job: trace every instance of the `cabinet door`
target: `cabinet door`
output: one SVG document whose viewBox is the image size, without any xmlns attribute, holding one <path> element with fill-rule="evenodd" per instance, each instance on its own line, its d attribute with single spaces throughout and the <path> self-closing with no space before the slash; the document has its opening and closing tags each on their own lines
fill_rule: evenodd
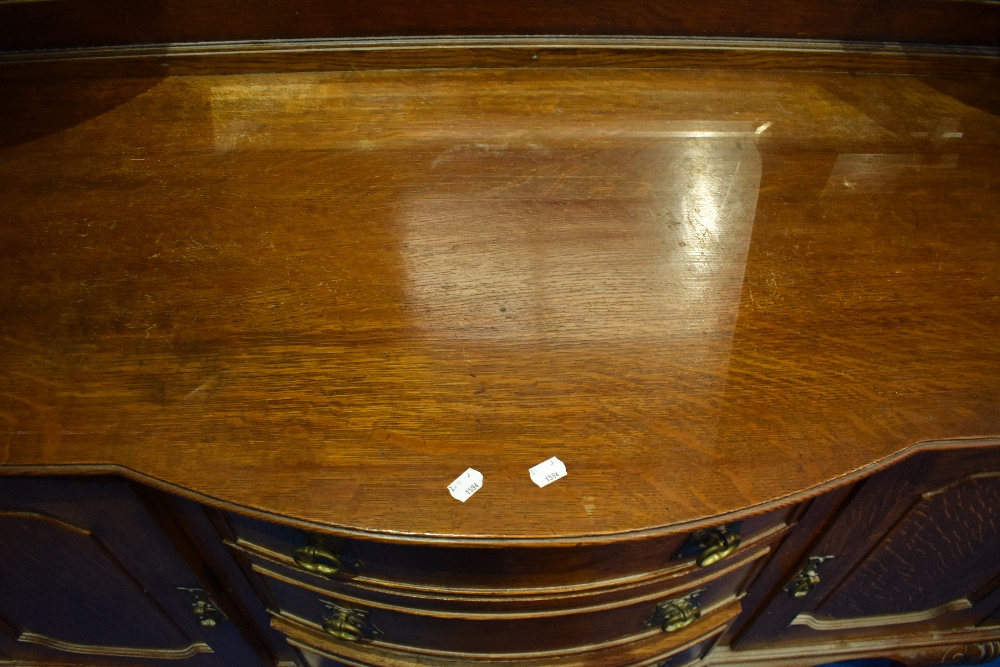
<svg viewBox="0 0 1000 667">
<path fill-rule="evenodd" d="M 186 664 L 204 666 L 261 664 L 236 631 L 213 607 L 198 606 L 198 599 L 212 605 L 203 592 L 203 586 L 126 483 L 115 479 L 67 480 L 36 478 L 0 478 L 0 652 L 20 661 L 69 663 Z"/>
<path fill-rule="evenodd" d="M 736 642 L 738 648 L 766 644 L 778 639 L 809 642 L 884 634 L 887 627 L 898 633 L 973 627 L 985 621 L 996 608 L 1000 574 L 1000 449 L 995 442 L 958 449 L 923 451 L 865 480 L 816 544 L 800 560 L 798 570 L 789 573 L 781 590 L 774 591 L 770 601 L 752 626 Z"/>
</svg>

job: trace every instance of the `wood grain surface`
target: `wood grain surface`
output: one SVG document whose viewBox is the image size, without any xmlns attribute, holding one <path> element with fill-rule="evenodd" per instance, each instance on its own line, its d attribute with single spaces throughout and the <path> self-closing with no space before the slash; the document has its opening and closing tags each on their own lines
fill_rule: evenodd
<svg viewBox="0 0 1000 667">
<path fill-rule="evenodd" d="M 106 78 L 4 84 L 0 171 L 0 461 L 6 470 L 125 470 L 220 501 L 382 539 L 591 540 L 672 526 L 770 502 L 831 482 L 924 440 L 1000 434 L 1000 204 L 996 80 L 979 78 L 565 68 L 560 70 L 392 71 L 176 77 L 129 84 Z M 444 487 L 470 466 L 485 474 L 485 486 L 464 504 L 453 500 Z M 567 463 L 569 475 L 541 490 L 526 470 L 553 455 Z"/>
</svg>

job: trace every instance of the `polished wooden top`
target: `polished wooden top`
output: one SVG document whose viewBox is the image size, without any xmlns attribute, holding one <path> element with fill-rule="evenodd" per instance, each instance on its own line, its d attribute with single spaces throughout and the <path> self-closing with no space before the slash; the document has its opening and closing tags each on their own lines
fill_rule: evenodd
<svg viewBox="0 0 1000 667">
<path fill-rule="evenodd" d="M 98 78 L 5 83 L 0 134 L 0 460 L 6 472 L 121 468 L 222 501 L 347 530 L 393 536 L 532 539 L 597 537 L 662 528 L 780 499 L 840 478 L 924 440 L 1000 434 L 1000 130 L 996 80 L 843 74 L 566 68 L 555 70 L 344 72 L 177 77 L 157 80 Z M 445 486 L 470 466 L 485 474 L 485 487 L 464 504 L 451 499 Z M 566 462 L 569 476 L 543 489 L 529 481 L 528 468 L 552 456 Z"/>
</svg>

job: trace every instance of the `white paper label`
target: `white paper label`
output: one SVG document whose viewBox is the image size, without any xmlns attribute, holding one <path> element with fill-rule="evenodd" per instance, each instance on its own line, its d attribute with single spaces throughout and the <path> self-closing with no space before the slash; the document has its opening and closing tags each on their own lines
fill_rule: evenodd
<svg viewBox="0 0 1000 667">
<path fill-rule="evenodd" d="M 484 478 L 480 472 L 474 469 L 470 468 L 448 485 L 449 494 L 456 499 L 464 503 L 467 500 L 483 486 Z"/>
<path fill-rule="evenodd" d="M 553 482 L 567 475 L 567 470 L 565 464 L 556 457 L 553 457 L 529 469 L 529 474 L 533 482 L 540 487 L 544 487 Z"/>
</svg>

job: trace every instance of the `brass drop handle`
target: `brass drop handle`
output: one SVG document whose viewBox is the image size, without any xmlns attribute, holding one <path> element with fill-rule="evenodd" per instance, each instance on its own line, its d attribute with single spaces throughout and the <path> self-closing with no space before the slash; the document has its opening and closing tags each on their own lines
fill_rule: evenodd
<svg viewBox="0 0 1000 667">
<path fill-rule="evenodd" d="M 696 560 L 698 567 L 708 567 L 724 559 L 733 553 L 741 543 L 741 537 L 738 532 L 729 530 L 725 527 L 717 527 L 698 532 L 697 538 L 702 549 Z"/>
<path fill-rule="evenodd" d="M 297 565 L 310 572 L 329 577 L 339 573 L 343 566 L 341 560 L 334 554 L 318 546 L 305 546 L 294 550 L 293 558 Z"/>
<path fill-rule="evenodd" d="M 337 639 L 352 642 L 359 642 L 362 638 L 362 629 L 353 624 L 353 620 L 349 617 L 338 617 L 324 621 L 323 628 L 326 633 Z"/>
<path fill-rule="evenodd" d="M 805 566 L 789 583 L 784 590 L 794 599 L 802 599 L 808 596 L 821 581 L 819 573 L 823 566 L 827 561 L 832 560 L 835 556 L 811 556 Z"/>
<path fill-rule="evenodd" d="M 183 591 L 190 600 L 192 612 L 200 625 L 209 628 L 216 627 L 218 623 L 226 618 L 222 613 L 211 601 L 204 590 L 200 588 L 194 588 L 178 587 L 178 590 Z"/>
<path fill-rule="evenodd" d="M 365 629 L 378 633 L 369 622 L 367 612 L 343 607 L 327 602 L 323 602 L 328 608 L 329 615 L 323 620 L 323 628 L 326 633 L 337 639 L 349 642 L 360 642 L 364 635 Z"/>
<path fill-rule="evenodd" d="M 655 618 L 661 625 L 663 632 L 668 633 L 676 632 L 690 625 L 700 618 L 701 612 L 696 600 L 701 591 L 699 590 L 685 597 L 661 603 L 657 606 L 657 612 Z"/>
<path fill-rule="evenodd" d="M 820 577 L 814 572 L 808 571 L 799 574 L 789 585 L 787 590 L 792 598 L 799 599 L 806 597 L 820 582 Z"/>
<path fill-rule="evenodd" d="M 215 627 L 217 624 L 214 611 L 209 603 L 202 601 L 195 604 L 193 608 L 193 613 L 199 620 L 200 625 L 207 627 Z"/>
</svg>

